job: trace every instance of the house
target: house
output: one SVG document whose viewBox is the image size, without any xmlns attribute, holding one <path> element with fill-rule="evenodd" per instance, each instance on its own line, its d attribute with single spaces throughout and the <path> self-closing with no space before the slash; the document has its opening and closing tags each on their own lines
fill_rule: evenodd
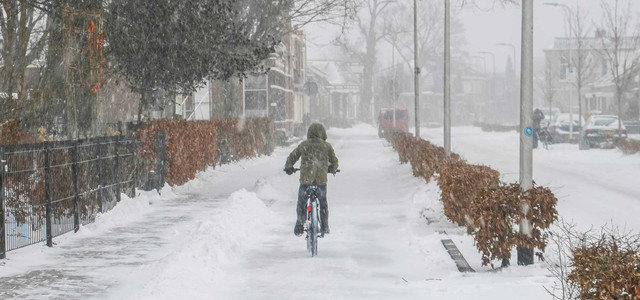
<svg viewBox="0 0 640 300">
<path fill-rule="evenodd" d="M 276 51 L 263 61 L 261 65 L 252 72 L 247 73 L 245 78 L 233 78 L 226 82 L 215 81 L 208 83 L 207 90 L 209 101 L 205 101 L 204 97 L 192 96 L 194 104 L 192 105 L 187 102 L 186 111 L 193 107 L 195 116 L 201 115 L 203 117 L 208 114 L 209 118 L 246 117 L 272 117 L 278 129 L 285 131 L 288 135 L 292 135 L 295 129 L 304 127 L 305 115 L 310 113 L 310 98 L 304 92 L 307 68 L 305 35 L 303 31 L 299 30 L 285 35 L 276 47 Z M 209 110 L 207 114 L 198 112 L 205 109 Z"/>
<path fill-rule="evenodd" d="M 582 39 L 588 65 L 585 69 L 586 80 L 581 92 L 583 101 L 583 112 L 587 115 L 593 113 L 599 113 L 618 114 L 614 80 L 609 63 L 604 52 L 605 47 L 602 42 L 602 38 L 597 36 Z M 578 47 L 578 38 L 557 37 L 552 48 L 544 50 L 547 64 L 555 83 L 554 106 L 558 106 L 563 112 L 578 112 L 578 94 L 575 86 L 576 74 L 575 64 Z M 637 91 L 639 74 L 636 71 L 631 82 L 622 96 L 622 103 L 623 119 L 639 119 L 638 110 L 639 102 Z M 640 59 L 640 51 L 630 43 L 635 37 L 628 37 L 623 39 L 623 47 L 619 50 L 622 55 L 629 55 L 632 61 Z"/>
<path fill-rule="evenodd" d="M 311 72 L 310 79 L 318 84 L 319 95 L 314 102 L 320 108 L 320 112 L 312 112 L 312 116 L 318 121 L 322 121 L 328 126 L 346 127 L 355 123 L 359 112 L 361 79 L 362 75 L 362 66 L 356 62 L 340 60 L 322 60 L 310 62 Z"/>
</svg>

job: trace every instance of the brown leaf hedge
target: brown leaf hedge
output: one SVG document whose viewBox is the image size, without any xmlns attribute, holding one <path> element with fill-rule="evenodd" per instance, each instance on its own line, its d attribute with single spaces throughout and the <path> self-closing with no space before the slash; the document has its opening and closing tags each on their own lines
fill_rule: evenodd
<svg viewBox="0 0 640 300">
<path fill-rule="evenodd" d="M 624 139 L 616 141 L 616 146 L 625 154 L 630 155 L 640 153 L 640 140 L 627 139 Z"/>
<path fill-rule="evenodd" d="M 386 136 L 398 153 L 401 163 L 411 163 L 414 176 L 424 178 L 428 183 L 438 172 L 437 180 L 440 187 L 445 216 L 454 223 L 466 227 L 469 234 L 473 235 L 476 247 L 482 254 L 482 262 L 484 266 L 497 259 L 509 260 L 511 256 L 511 250 L 515 247 L 535 248 L 539 250 L 537 254 L 541 259 L 547 243 L 546 231 L 557 218 L 557 199 L 548 188 L 535 187 L 523 194 L 518 184 L 505 184 L 501 182 L 499 172 L 488 167 L 468 164 L 456 154 L 446 157 L 444 149 L 404 132 L 392 132 Z M 530 208 L 526 216 L 531 222 L 532 230 L 530 236 L 519 233 L 518 226 L 525 216 L 522 208 L 526 205 Z"/>
<path fill-rule="evenodd" d="M 228 119 L 208 121 L 192 121 L 161 119 L 145 123 L 136 133 L 141 143 L 138 154 L 145 162 L 143 169 L 152 168 L 156 157 L 155 133 L 161 130 L 166 133 L 166 151 L 167 183 L 172 186 L 181 185 L 196 177 L 197 172 L 203 171 L 209 166 L 214 166 L 221 162 L 221 157 L 225 157 L 225 163 L 242 159 L 271 154 L 274 148 L 272 140 L 275 129 L 273 122 L 266 118 L 249 118 L 245 119 Z M 222 154 L 219 147 L 220 143 L 225 146 Z"/>
<path fill-rule="evenodd" d="M 580 299 L 640 299 L 640 244 L 637 239 L 633 241 L 617 233 L 606 233 L 573 250 L 572 269 L 568 276 L 568 280 L 578 285 Z"/>
</svg>

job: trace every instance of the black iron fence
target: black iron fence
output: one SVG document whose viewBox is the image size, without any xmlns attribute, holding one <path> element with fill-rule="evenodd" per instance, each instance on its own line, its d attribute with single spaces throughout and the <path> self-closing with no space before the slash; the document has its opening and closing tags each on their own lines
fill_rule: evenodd
<svg viewBox="0 0 640 300">
<path fill-rule="evenodd" d="M 74 141 L 48 142 L 29 144 L 0 146 L 0 259 L 6 257 L 6 252 L 44 241 L 51 247 L 53 237 L 78 229 L 80 225 L 93 222 L 97 214 L 112 209 L 120 199 L 122 192 L 134 197 L 139 165 L 136 156 L 137 141 L 130 137 L 110 136 Z"/>
</svg>

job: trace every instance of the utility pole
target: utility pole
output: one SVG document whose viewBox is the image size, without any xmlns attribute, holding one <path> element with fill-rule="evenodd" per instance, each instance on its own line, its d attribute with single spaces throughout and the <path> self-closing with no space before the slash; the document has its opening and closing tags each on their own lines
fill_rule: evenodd
<svg viewBox="0 0 640 300">
<path fill-rule="evenodd" d="M 520 120 L 520 189 L 525 193 L 533 187 L 532 170 L 533 138 L 532 120 L 533 108 L 533 4 L 534 0 L 522 0 L 522 26 L 521 69 L 521 91 L 520 99 L 521 103 Z M 533 264 L 533 249 L 521 248 L 519 246 L 517 254 L 518 265 L 529 265 Z M 521 234 L 525 234 L 531 237 L 531 224 L 530 220 L 523 218 L 519 228 Z M 530 208 L 527 204 L 523 204 L 522 209 L 525 217 Z"/>
<path fill-rule="evenodd" d="M 392 90 L 393 110 L 393 127 L 395 130 L 396 126 L 396 113 L 397 115 L 396 108 L 396 85 L 397 75 L 395 61 L 395 49 L 396 48 L 392 47 L 392 61 L 393 69 Z"/>
<path fill-rule="evenodd" d="M 415 85 L 415 136 L 420 139 L 420 132 L 419 95 L 420 91 L 419 86 L 419 81 L 420 69 L 418 65 L 418 39 L 417 12 L 418 8 L 417 7 L 417 0 L 414 0 L 414 56 L 415 78 L 414 77 Z"/>
<path fill-rule="evenodd" d="M 450 89 L 451 85 L 450 80 L 450 64 L 451 60 L 450 51 L 450 0 L 445 0 L 445 14 L 444 21 L 445 19 L 444 56 L 444 145 L 446 156 L 450 156 L 451 152 L 451 100 Z"/>
</svg>

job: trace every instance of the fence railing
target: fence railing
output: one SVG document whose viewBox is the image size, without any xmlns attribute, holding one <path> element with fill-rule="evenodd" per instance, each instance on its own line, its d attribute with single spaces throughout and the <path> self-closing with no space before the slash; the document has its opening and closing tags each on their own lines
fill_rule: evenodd
<svg viewBox="0 0 640 300">
<path fill-rule="evenodd" d="M 145 190 L 160 190 L 170 180 L 168 170 L 180 169 L 184 165 L 177 164 L 172 167 L 168 148 L 170 132 L 177 129 L 167 124 L 168 129 L 156 128 L 148 132 L 156 141 L 146 140 L 146 144 L 141 142 L 139 134 L 143 127 L 139 124 L 127 124 L 125 135 L 102 137 L 73 141 L 63 141 L 0 146 L 0 259 L 6 258 L 6 252 L 45 241 L 48 246 L 53 246 L 52 238 L 71 231 L 77 231 L 81 225 L 93 222 L 98 213 L 109 211 L 119 202 L 122 192 L 134 197 L 136 187 Z M 260 154 L 270 154 L 273 150 L 273 124 L 264 120 L 257 119 L 243 125 L 250 130 L 239 131 L 235 123 L 230 120 L 215 121 L 216 132 L 201 132 L 205 138 L 217 136 L 216 144 L 223 147 L 215 147 L 215 160 L 210 156 L 203 155 L 201 165 L 222 164 Z M 199 171 L 193 164 L 186 173 Z M 119 132 L 123 134 L 122 125 L 118 124 Z M 153 158 L 145 157 L 147 153 L 153 153 Z M 192 141 L 181 141 L 189 145 Z M 135 131 L 137 138 L 132 136 Z M 191 136 L 196 139 L 203 137 Z M 201 151 L 211 151 L 207 148 Z"/>
<path fill-rule="evenodd" d="M 52 247 L 52 238 L 77 229 L 80 225 L 93 222 L 97 214 L 112 209 L 120 199 L 121 192 L 134 196 L 136 184 L 136 153 L 137 141 L 130 137 L 110 136 L 74 141 L 46 142 L 41 143 L 0 146 L 0 259 L 6 257 L 6 252 L 44 241 Z"/>
</svg>

